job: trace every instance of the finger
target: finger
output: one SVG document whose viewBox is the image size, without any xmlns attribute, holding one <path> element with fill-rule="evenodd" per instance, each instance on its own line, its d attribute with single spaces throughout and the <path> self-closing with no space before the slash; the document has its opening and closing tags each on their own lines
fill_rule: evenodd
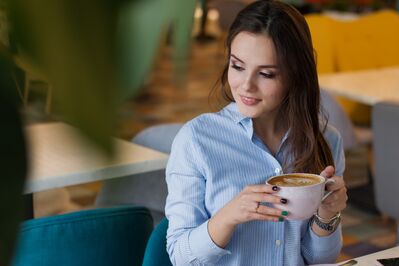
<svg viewBox="0 0 399 266">
<path fill-rule="evenodd" d="M 271 194 L 263 193 L 246 193 L 241 196 L 241 201 L 244 202 L 257 202 L 255 203 L 263 202 L 274 203 L 278 203 L 280 204 L 284 202 L 285 202 L 286 204 L 287 200 L 281 200 L 283 199 L 279 196 Z"/>
<path fill-rule="evenodd" d="M 322 176 L 326 178 L 329 178 L 333 176 L 335 172 L 335 171 L 334 167 L 330 165 L 331 166 L 327 166 L 320 174 Z"/>
<path fill-rule="evenodd" d="M 250 219 L 248 220 L 255 220 L 270 221 L 277 222 L 282 221 L 285 219 L 281 217 L 267 215 L 259 213 L 253 213 L 251 214 L 250 215 Z"/>
<path fill-rule="evenodd" d="M 240 206 L 241 211 L 246 212 L 257 212 L 257 210 L 260 204 L 258 203 L 260 202 L 250 201 L 245 201 L 247 202 L 243 202 Z"/>
<path fill-rule="evenodd" d="M 257 213 L 260 213 L 266 215 L 279 217 L 282 216 L 287 216 L 288 214 L 288 212 L 287 211 L 283 211 L 279 209 L 275 208 L 267 207 L 269 206 L 260 205 L 257 210 Z"/>
<path fill-rule="evenodd" d="M 328 211 L 331 212 L 339 212 L 345 209 L 346 207 L 346 202 L 339 203 L 333 202 L 334 203 L 327 204 L 323 206 L 323 209 Z"/>
<path fill-rule="evenodd" d="M 326 198 L 322 201 L 322 205 L 330 204 L 330 203 L 335 201 L 336 200 L 336 196 L 334 191 L 333 193 L 332 193 Z"/>
<path fill-rule="evenodd" d="M 336 192 L 332 192 L 334 193 L 331 193 L 328 197 L 323 200 L 322 204 L 329 204 L 337 200 L 337 197 Z"/>
<path fill-rule="evenodd" d="M 337 193 L 333 192 L 335 193 L 330 194 L 323 202 L 323 204 L 326 204 L 327 205 L 332 203 L 335 202 L 339 201 L 339 195 L 338 197 Z"/>
<path fill-rule="evenodd" d="M 288 200 L 279 196 L 271 194 L 265 194 L 264 193 L 262 202 L 265 202 L 277 204 L 285 204 L 289 201 Z"/>
<path fill-rule="evenodd" d="M 329 191 L 335 191 L 340 189 L 344 187 L 345 187 L 345 183 L 343 179 L 343 177 L 338 176 L 334 176 L 330 178 L 328 178 L 334 180 L 334 183 L 330 183 L 326 185 L 326 190 Z"/>
<path fill-rule="evenodd" d="M 328 204 L 335 201 L 346 201 L 347 199 L 346 191 L 346 187 L 343 187 L 339 189 L 330 194 L 323 202 L 323 204 Z"/>
<path fill-rule="evenodd" d="M 266 193 L 273 193 L 277 192 L 279 188 L 277 186 L 273 186 L 266 184 L 262 184 L 258 185 L 254 185 L 246 186 L 244 189 L 245 192 Z"/>
</svg>

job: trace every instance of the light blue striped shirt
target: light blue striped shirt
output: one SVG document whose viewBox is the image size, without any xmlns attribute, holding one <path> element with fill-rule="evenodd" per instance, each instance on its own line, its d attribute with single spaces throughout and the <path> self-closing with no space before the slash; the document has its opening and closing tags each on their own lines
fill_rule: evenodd
<svg viewBox="0 0 399 266">
<path fill-rule="evenodd" d="M 204 114 L 186 123 L 175 138 L 166 171 L 166 179 L 169 191 L 165 210 L 169 223 L 167 235 L 167 250 L 174 265 L 283 265 L 294 266 L 321 263 L 330 263 L 335 261 L 342 247 L 341 226 L 330 236 L 319 237 L 310 228 L 309 221 L 287 221 L 281 222 L 253 221 L 238 225 L 228 245 L 223 249 L 217 246 L 210 237 L 207 230 L 208 220 L 220 209 L 240 192 L 246 185 L 262 184 L 270 177 L 281 171 L 284 152 L 280 149 L 274 157 L 260 139 L 254 133 L 252 119 L 241 116 L 235 103 L 231 103 L 218 113 Z M 324 135 L 330 144 L 336 167 L 336 175 L 342 176 L 345 162 L 341 137 L 335 129 L 328 127 Z"/>
</svg>

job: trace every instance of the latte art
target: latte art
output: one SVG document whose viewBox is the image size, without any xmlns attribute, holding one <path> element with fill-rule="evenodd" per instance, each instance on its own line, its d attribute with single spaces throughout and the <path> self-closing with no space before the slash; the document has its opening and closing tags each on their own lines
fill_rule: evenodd
<svg viewBox="0 0 399 266">
<path fill-rule="evenodd" d="M 291 187 L 308 186 L 320 183 L 322 181 L 321 180 L 312 176 L 298 175 L 293 174 L 291 175 L 279 176 L 272 179 L 268 182 L 273 185 L 285 187 Z"/>
<path fill-rule="evenodd" d="M 284 183 L 289 184 L 291 184 L 295 186 L 299 186 L 310 185 L 314 184 L 314 180 L 309 179 L 305 178 L 284 178 Z"/>
</svg>

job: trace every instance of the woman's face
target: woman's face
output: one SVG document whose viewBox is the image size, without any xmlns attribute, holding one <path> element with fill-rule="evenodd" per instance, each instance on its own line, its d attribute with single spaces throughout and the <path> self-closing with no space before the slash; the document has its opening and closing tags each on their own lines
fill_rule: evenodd
<svg viewBox="0 0 399 266">
<path fill-rule="evenodd" d="M 233 97 L 241 114 L 245 116 L 253 118 L 266 117 L 275 114 L 284 99 L 286 92 L 282 86 L 281 77 L 277 63 L 277 58 L 275 48 L 272 39 L 264 35 L 245 32 L 241 32 L 232 40 L 230 63 L 228 71 L 228 82 L 232 92 Z"/>
</svg>

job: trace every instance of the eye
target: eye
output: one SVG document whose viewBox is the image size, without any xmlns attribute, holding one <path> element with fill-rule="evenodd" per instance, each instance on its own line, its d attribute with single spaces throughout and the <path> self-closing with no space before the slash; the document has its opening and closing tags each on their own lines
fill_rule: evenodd
<svg viewBox="0 0 399 266">
<path fill-rule="evenodd" d="M 238 71 L 243 71 L 244 69 L 244 68 L 233 63 L 231 65 L 232 68 Z"/>
<path fill-rule="evenodd" d="M 276 77 L 276 74 L 274 73 L 260 72 L 258 73 L 263 77 L 268 79 L 272 79 Z"/>
</svg>

